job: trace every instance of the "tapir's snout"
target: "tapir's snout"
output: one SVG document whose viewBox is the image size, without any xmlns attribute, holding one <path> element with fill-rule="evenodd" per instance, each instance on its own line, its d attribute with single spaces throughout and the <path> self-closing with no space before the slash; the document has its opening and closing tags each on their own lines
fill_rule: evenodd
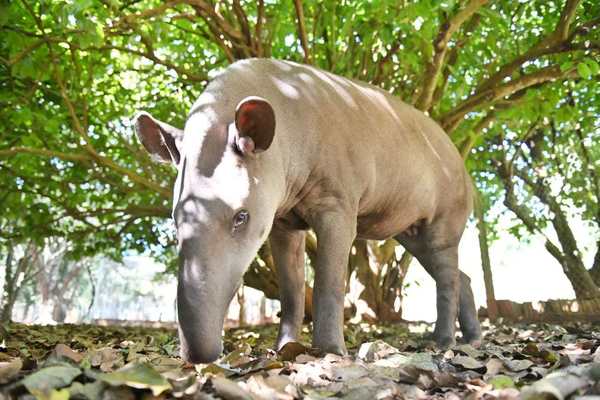
<svg viewBox="0 0 600 400">
<path fill-rule="evenodd" d="M 181 347 L 180 354 L 183 360 L 194 364 L 214 362 L 221 355 L 223 348 L 222 339 L 214 340 L 214 338 L 197 338 L 198 340 L 191 342 L 184 338 L 183 333 L 180 328 L 180 335 Z M 220 337 L 219 333 L 218 337 Z"/>
<path fill-rule="evenodd" d="M 222 335 L 225 315 L 228 309 L 229 302 L 235 293 L 236 286 L 230 283 L 229 275 L 213 273 L 208 274 L 201 272 L 208 270 L 195 263 L 183 262 L 178 283 L 177 308 L 179 324 L 180 352 L 183 359 L 191 363 L 206 363 L 214 361 L 219 358 L 223 350 Z"/>
</svg>

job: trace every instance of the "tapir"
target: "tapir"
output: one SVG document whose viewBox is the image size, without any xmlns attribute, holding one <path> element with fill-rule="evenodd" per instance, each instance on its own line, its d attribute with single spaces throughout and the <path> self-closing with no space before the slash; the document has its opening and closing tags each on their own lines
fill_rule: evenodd
<svg viewBox="0 0 600 400">
<path fill-rule="evenodd" d="M 215 361 L 222 352 L 222 328 L 229 303 L 240 286 L 244 272 L 268 238 L 279 274 L 281 317 L 276 347 L 298 339 L 304 315 L 304 264 L 305 236 L 308 229 L 313 229 L 317 239 L 313 301 L 313 347 L 336 354 L 346 354 L 343 331 L 343 313 L 347 264 L 354 239 L 395 239 L 417 259 L 436 282 L 437 317 L 433 337 L 441 350 L 454 345 L 457 317 L 464 341 L 477 345 L 482 337 L 468 276 L 458 269 L 458 246 L 472 207 L 472 184 L 461 157 L 445 132 L 428 116 L 376 86 L 337 76 L 308 65 L 268 59 L 248 59 L 231 64 L 213 79 L 192 106 L 182 131 L 141 111 L 134 119 L 136 132 L 145 149 L 160 160 L 175 164 L 178 172 L 174 186 L 172 213 L 177 233 L 179 257 L 177 304 L 182 359 L 196 363 Z"/>
</svg>

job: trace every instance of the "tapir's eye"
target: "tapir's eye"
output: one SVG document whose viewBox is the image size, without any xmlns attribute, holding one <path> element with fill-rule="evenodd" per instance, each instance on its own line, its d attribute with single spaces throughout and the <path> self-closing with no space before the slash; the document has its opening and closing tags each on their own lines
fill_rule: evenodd
<svg viewBox="0 0 600 400">
<path fill-rule="evenodd" d="M 249 218 L 249 214 L 247 210 L 239 210 L 241 211 L 237 212 L 233 219 L 233 229 L 236 230 L 240 228 L 248 222 Z"/>
</svg>

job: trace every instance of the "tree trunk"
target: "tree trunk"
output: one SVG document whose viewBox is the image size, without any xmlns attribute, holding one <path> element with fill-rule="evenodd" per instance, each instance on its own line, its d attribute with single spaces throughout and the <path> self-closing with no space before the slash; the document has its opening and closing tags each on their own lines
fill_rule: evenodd
<svg viewBox="0 0 600 400">
<path fill-rule="evenodd" d="M 5 278 L 1 305 L 2 307 L 0 313 L 0 323 L 4 324 L 5 323 L 11 321 L 12 315 L 12 311 L 16 297 L 14 292 L 16 288 L 15 285 L 17 277 L 16 271 L 13 270 L 13 264 L 14 250 L 12 246 L 9 246 L 5 264 Z"/>
<path fill-rule="evenodd" d="M 547 249 L 560 264 L 564 272 L 571 284 L 578 300 L 600 298 L 600 291 L 598 287 L 595 283 L 592 277 L 592 273 L 586 269 L 581 259 L 573 255 L 567 255 L 562 252 L 555 246 L 550 242 L 545 243 Z"/>
<path fill-rule="evenodd" d="M 392 240 L 385 241 L 382 245 L 378 245 L 374 242 L 368 242 L 361 240 L 356 240 L 354 246 L 355 252 L 349 258 L 358 279 L 365 286 L 359 298 L 364 300 L 375 315 L 378 321 L 393 322 L 401 321 L 402 311 L 400 306 L 396 311 L 395 304 L 397 299 L 401 300 L 401 292 L 403 281 L 412 258 L 408 251 L 404 253 L 400 260 L 396 260 L 395 253 L 396 242 Z M 368 253 L 371 248 L 372 258 Z"/>
<path fill-rule="evenodd" d="M 551 222 L 559 242 L 560 248 L 547 237 L 545 246 L 548 251 L 560 264 L 571 284 L 578 300 L 600 298 L 600 290 L 592 278 L 592 274 L 585 267 L 573 233 L 569 225 L 568 220 L 559 203 L 551 194 L 548 187 L 541 178 L 532 178 L 524 171 L 517 168 L 512 163 L 509 167 L 505 159 L 503 164 L 498 169 L 499 175 L 504 183 L 506 192 L 504 204 L 517 215 L 531 233 L 539 233 L 545 236 L 544 231 L 537 223 L 530 208 L 524 204 L 519 204 L 514 192 L 513 174 L 522 180 L 523 182 L 532 192 L 552 213 Z"/>
<path fill-rule="evenodd" d="M 485 220 L 485 213 L 484 208 L 480 194 L 477 192 L 474 201 L 474 214 L 477 220 L 478 235 L 482 267 L 486 292 L 486 300 L 488 316 L 491 321 L 495 321 L 497 319 L 498 313 L 494 289 L 491 265 L 489 254 L 487 223 Z"/>
<path fill-rule="evenodd" d="M 600 287 L 600 240 L 598 240 L 596 245 L 597 245 L 596 253 L 594 259 L 594 261 L 592 267 L 589 272 L 596 286 Z"/>
<path fill-rule="evenodd" d="M 29 282 L 31 269 L 35 263 L 37 255 L 37 250 L 33 244 L 29 243 L 26 247 L 23 256 L 14 264 L 14 247 L 9 247 L 5 263 L 5 278 L 0 313 L 0 323 L 11 322 L 13 309 L 20 292 L 21 288 Z"/>
</svg>

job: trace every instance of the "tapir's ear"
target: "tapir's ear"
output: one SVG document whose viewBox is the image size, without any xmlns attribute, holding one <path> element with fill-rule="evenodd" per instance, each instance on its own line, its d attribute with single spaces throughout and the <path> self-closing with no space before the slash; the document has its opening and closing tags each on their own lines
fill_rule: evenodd
<svg viewBox="0 0 600 400">
<path fill-rule="evenodd" d="M 275 132 L 275 113 L 268 101 L 262 98 L 253 96 L 243 99 L 236 108 L 235 119 L 235 123 L 238 133 L 237 144 L 239 149 L 244 153 L 264 151 L 268 149 L 273 140 Z"/>
<path fill-rule="evenodd" d="M 183 131 L 170 125 L 155 119 L 149 114 L 145 112 L 140 112 L 134 117 L 135 129 L 139 139 L 147 151 L 161 161 L 166 162 L 172 162 L 178 165 L 180 158 L 180 154 L 177 145 L 183 138 Z"/>
</svg>

